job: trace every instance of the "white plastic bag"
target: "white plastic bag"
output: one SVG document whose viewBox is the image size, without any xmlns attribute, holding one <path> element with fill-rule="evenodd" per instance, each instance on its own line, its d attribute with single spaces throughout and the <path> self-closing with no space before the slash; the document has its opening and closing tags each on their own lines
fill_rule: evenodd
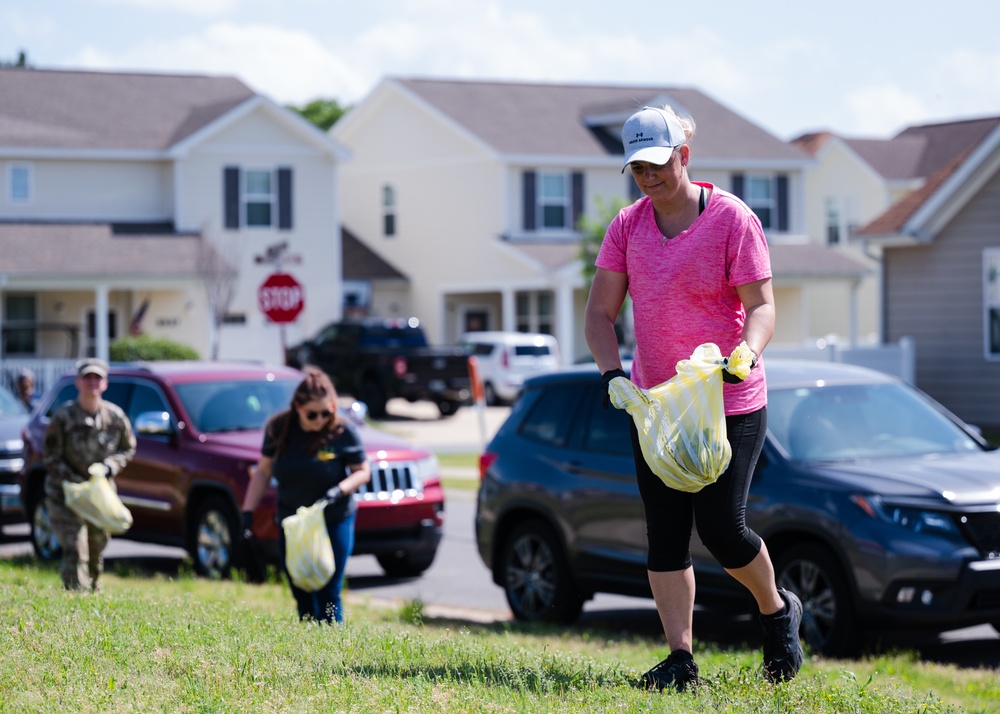
<svg viewBox="0 0 1000 714">
<path fill-rule="evenodd" d="M 115 535 L 123 534 L 132 526 L 133 520 L 131 513 L 122 502 L 106 476 L 107 468 L 104 464 L 95 463 L 89 467 L 90 479 L 81 483 L 63 482 L 63 489 L 67 507 L 86 521 Z"/>
<path fill-rule="evenodd" d="M 281 523 L 285 536 L 285 556 L 286 566 L 293 583 L 299 588 L 307 592 L 315 592 L 324 586 L 333 577 L 336 567 L 332 546 L 326 526 L 324 510 L 329 501 L 322 499 L 311 506 L 298 508 L 295 514 L 282 519 Z"/>
<path fill-rule="evenodd" d="M 626 410 L 635 422 L 644 459 L 651 469 L 668 487 L 685 492 L 696 492 L 716 481 L 728 466 L 731 458 L 731 448 L 727 438 L 723 394 L 723 358 L 716 344 L 707 343 L 697 347 L 690 359 L 677 362 L 677 375 L 667 381 L 648 389 L 641 389 L 625 377 L 617 377 L 609 383 L 609 395 L 614 406 Z"/>
</svg>

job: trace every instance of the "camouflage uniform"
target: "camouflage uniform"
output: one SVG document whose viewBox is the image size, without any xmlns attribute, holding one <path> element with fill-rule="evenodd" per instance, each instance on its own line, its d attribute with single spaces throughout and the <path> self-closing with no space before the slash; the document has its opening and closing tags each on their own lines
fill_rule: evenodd
<svg viewBox="0 0 1000 714">
<path fill-rule="evenodd" d="M 80 518 L 65 505 L 63 481 L 82 482 L 89 478 L 88 469 L 93 462 L 107 464 L 109 478 L 118 474 L 134 456 L 136 443 L 130 422 L 122 410 L 115 404 L 102 400 L 96 414 L 87 413 L 77 402 L 68 402 L 55 411 L 46 432 L 44 446 L 44 462 L 47 472 L 45 483 L 48 510 L 54 533 L 62 549 L 61 577 L 64 587 L 73 590 L 82 588 L 89 581 L 90 587 L 96 590 L 103 567 L 103 551 L 109 539 L 109 534 Z"/>
</svg>

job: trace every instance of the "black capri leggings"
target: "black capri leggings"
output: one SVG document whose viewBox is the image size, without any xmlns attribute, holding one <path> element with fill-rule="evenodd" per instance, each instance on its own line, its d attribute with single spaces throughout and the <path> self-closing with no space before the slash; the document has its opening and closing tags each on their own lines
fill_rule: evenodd
<svg viewBox="0 0 1000 714">
<path fill-rule="evenodd" d="M 681 571 L 691 566 L 690 542 L 692 525 L 696 523 L 702 542 L 724 568 L 735 569 L 748 565 L 760 551 L 762 540 L 745 524 L 745 509 L 751 477 L 761 450 L 766 432 L 766 407 L 755 412 L 726 417 L 727 433 L 732 450 L 732 456 L 729 466 L 716 482 L 695 493 L 688 493 L 669 488 L 649 468 L 642 455 L 635 426 L 631 424 L 631 437 L 639 491 L 644 505 L 648 543 L 647 569 L 654 572 Z"/>
</svg>

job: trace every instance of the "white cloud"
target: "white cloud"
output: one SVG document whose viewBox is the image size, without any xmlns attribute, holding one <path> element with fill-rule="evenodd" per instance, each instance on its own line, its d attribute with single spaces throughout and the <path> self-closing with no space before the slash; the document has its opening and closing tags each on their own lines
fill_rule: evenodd
<svg viewBox="0 0 1000 714">
<path fill-rule="evenodd" d="M 203 17 L 218 17 L 235 10 L 238 5 L 238 0 L 100 0 L 105 5 L 132 7 L 141 10 L 150 10 L 164 12 L 186 14 Z"/>
<path fill-rule="evenodd" d="M 368 82 L 339 57 L 324 47 L 311 34 L 264 25 L 241 25 L 225 22 L 211 25 L 199 34 L 143 43 L 118 53 L 109 53 L 89 46 L 71 61 L 79 66 L 97 69 L 129 69 L 237 75 L 257 91 L 280 103 L 301 104 L 318 97 L 338 98 L 359 96 L 369 89 Z"/>
<path fill-rule="evenodd" d="M 894 84 L 882 84 L 878 85 L 868 85 L 847 94 L 847 105 L 849 112 L 849 129 L 841 129 L 841 133 L 849 133 L 875 137 L 887 137 L 909 124 L 913 124 L 929 116 L 928 109 L 919 95 Z"/>
</svg>

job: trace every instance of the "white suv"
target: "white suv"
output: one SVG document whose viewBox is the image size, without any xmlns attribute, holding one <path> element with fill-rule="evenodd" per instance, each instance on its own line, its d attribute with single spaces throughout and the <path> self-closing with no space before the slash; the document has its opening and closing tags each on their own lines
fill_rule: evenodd
<svg viewBox="0 0 1000 714">
<path fill-rule="evenodd" d="M 560 365 L 560 354 L 556 339 L 548 334 L 490 331 L 464 333 L 462 343 L 470 348 L 477 358 L 484 387 L 487 404 L 493 405 L 511 402 L 517 397 L 526 378 L 558 369 Z"/>
</svg>

